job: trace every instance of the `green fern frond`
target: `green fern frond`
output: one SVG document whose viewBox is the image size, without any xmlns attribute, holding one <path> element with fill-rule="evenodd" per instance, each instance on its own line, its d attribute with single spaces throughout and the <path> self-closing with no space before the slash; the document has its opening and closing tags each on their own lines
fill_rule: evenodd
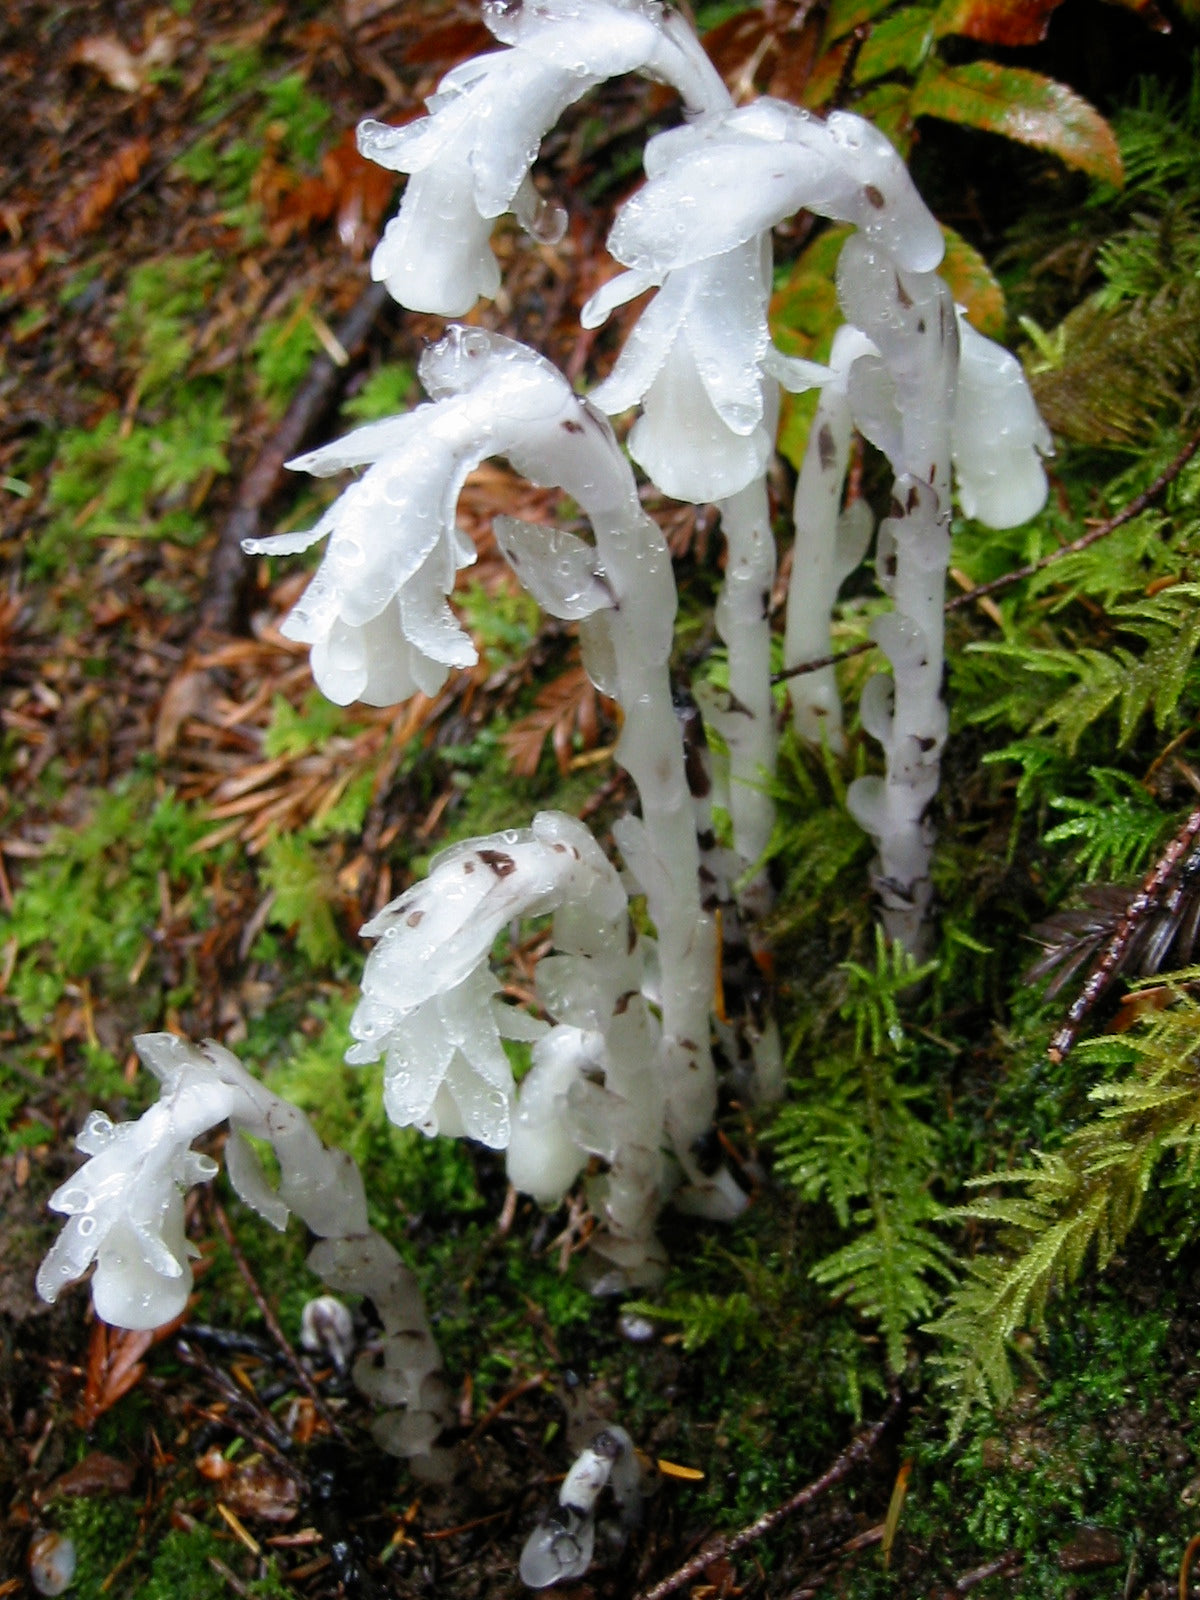
<svg viewBox="0 0 1200 1600">
<path fill-rule="evenodd" d="M 921 1317 L 928 1316 L 936 1300 L 934 1281 L 952 1279 L 954 1254 L 931 1229 L 944 1218 L 944 1210 L 924 1188 L 906 1192 L 882 1181 L 873 1185 L 869 1206 L 854 1211 L 851 1221 L 865 1231 L 849 1243 L 821 1260 L 812 1270 L 813 1280 L 843 1297 L 862 1314 L 879 1322 L 884 1332 L 888 1365 L 896 1373 L 904 1366 L 906 1333 Z"/>
<path fill-rule="evenodd" d="M 748 1341 L 765 1339 L 766 1334 L 760 1306 L 743 1290 L 726 1295 L 698 1292 L 680 1292 L 665 1304 L 642 1301 L 626 1302 L 622 1308 L 624 1312 L 674 1324 L 680 1328 L 683 1351 L 690 1353 L 718 1340 L 736 1351 L 742 1350 Z"/>
<path fill-rule="evenodd" d="M 1089 797 L 1058 796 L 1049 800 L 1052 808 L 1068 814 L 1068 819 L 1057 824 L 1044 835 L 1046 845 L 1073 841 L 1077 860 L 1088 882 L 1128 877 L 1142 870 L 1148 863 L 1163 832 L 1166 820 L 1159 806 L 1140 783 L 1116 769 L 1096 768 L 1088 769 L 1095 788 Z"/>
<path fill-rule="evenodd" d="M 333 912 L 335 892 L 329 867 L 312 843 L 302 834 L 276 835 L 269 838 L 263 853 L 263 880 L 274 895 L 266 920 L 272 925 L 294 933 L 298 948 L 315 967 L 328 966 L 342 950 L 342 941 Z"/>
<path fill-rule="evenodd" d="M 1029 580 L 1029 595 L 1053 594 L 1053 610 L 1059 611 L 1081 596 L 1107 610 L 1132 594 L 1143 594 L 1156 579 L 1177 579 L 1179 571 L 1178 549 L 1195 541 L 1196 531 L 1187 520 L 1177 519 L 1170 523 L 1156 511 L 1146 511 L 1098 541 L 1061 557 Z M 1153 458 L 1148 459 L 1133 481 L 1118 479 L 1104 497 L 1115 508 L 1129 503 L 1156 475 Z M 1162 465 L 1169 463 L 1175 451 L 1163 452 Z M 1164 438 L 1177 448 L 1178 442 L 1168 435 Z"/>
<path fill-rule="evenodd" d="M 967 648 L 993 658 L 1010 686 L 972 717 L 976 722 L 1008 721 L 1011 726 L 1037 734 L 1056 729 L 1069 754 L 1074 754 L 1083 735 L 1115 706 L 1118 712 L 1118 746 L 1127 746 L 1143 717 L 1152 711 L 1157 729 L 1164 730 L 1175 712 L 1200 642 L 1200 584 L 1182 583 L 1160 593 L 1112 607 L 1107 616 L 1116 630 L 1142 641 L 1141 653 L 1120 643 L 1106 650 L 1092 645 L 1078 648 L 1036 646 L 1015 642 L 979 643 Z M 1065 690 L 1058 689 L 1064 679 L 1074 679 Z"/>
<path fill-rule="evenodd" d="M 1062 358 L 1054 365 L 1043 365 L 1030 374 L 1030 384 L 1042 415 L 1057 437 L 1092 446 L 1127 445 L 1152 438 L 1165 411 L 1178 413 L 1194 401 L 1200 381 L 1200 281 L 1185 278 L 1168 284 L 1151 296 L 1110 304 L 1098 293 L 1070 312 L 1060 327 Z"/>
<path fill-rule="evenodd" d="M 888 943 L 881 928 L 875 927 L 875 965 L 873 969 L 852 961 L 843 963 L 840 969 L 847 978 L 847 995 L 839 1013 L 854 1027 L 854 1055 L 861 1058 L 866 1045 L 872 1055 L 878 1057 L 890 1046 L 893 1050 L 903 1049 L 905 1042 L 904 1028 L 896 998 L 931 976 L 938 969 L 936 960 L 920 964 L 899 940 Z"/>
<path fill-rule="evenodd" d="M 815 1265 L 811 1276 L 883 1327 L 889 1367 L 896 1372 L 904 1365 L 906 1333 L 934 1304 L 933 1280 L 950 1276 L 951 1254 L 933 1230 L 944 1210 L 930 1192 L 939 1167 L 936 1137 L 914 1108 L 917 1091 L 899 1082 L 896 1070 L 908 1046 L 898 997 L 936 972 L 937 962 L 919 964 L 899 943 L 889 944 L 877 929 L 874 965 L 844 962 L 845 996 L 837 1012 L 850 1031 L 851 1048 L 819 1058 L 808 1080 L 797 1085 L 794 1100 L 782 1110 L 771 1136 L 778 1149 L 778 1169 L 808 1201 L 829 1203 L 840 1227 L 857 1235 Z"/>
<path fill-rule="evenodd" d="M 973 1406 L 1007 1401 L 1014 1392 L 1008 1345 L 1018 1329 L 1040 1325 L 1050 1294 L 1076 1280 L 1090 1262 L 1101 1272 L 1133 1228 L 1162 1157 L 1192 1144 L 1200 1130 L 1200 1004 L 1180 993 L 1169 1010 L 1155 1015 L 1120 1040 L 1102 1039 L 1082 1053 L 1092 1064 L 1125 1064 L 1126 1076 L 1093 1089 L 1090 1098 L 1100 1108 L 1057 1152 L 1036 1153 L 1032 1167 L 974 1180 L 975 1187 L 1024 1186 L 1024 1195 L 990 1194 L 955 1209 L 951 1215 L 997 1227 L 998 1253 L 977 1258 L 943 1314 L 926 1329 L 942 1341 L 942 1353 L 933 1359 L 952 1398 L 956 1431 Z"/>
<path fill-rule="evenodd" d="M 1137 104 L 1120 109 L 1113 122 L 1121 150 L 1125 175 L 1123 195 L 1126 204 L 1145 204 L 1148 200 L 1164 206 L 1182 195 L 1196 196 L 1200 191 L 1200 180 L 1195 157 L 1197 142 L 1200 138 L 1200 72 L 1193 70 L 1186 93 L 1181 96 L 1174 85 L 1151 77 L 1140 80 Z"/>
<path fill-rule="evenodd" d="M 986 753 L 983 757 L 984 765 L 995 765 L 1013 762 L 1020 768 L 1016 783 L 1015 804 L 1018 814 L 1032 807 L 1047 789 L 1057 787 L 1064 774 L 1070 770 L 1064 754 L 1053 740 L 1040 736 L 1012 741 L 1002 749 Z"/>
</svg>

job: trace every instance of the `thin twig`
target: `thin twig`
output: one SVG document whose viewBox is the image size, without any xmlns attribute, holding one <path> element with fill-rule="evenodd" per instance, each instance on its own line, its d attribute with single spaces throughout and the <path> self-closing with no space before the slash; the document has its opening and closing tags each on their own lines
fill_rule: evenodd
<svg viewBox="0 0 1200 1600">
<path fill-rule="evenodd" d="M 180 1337 L 173 1346 L 178 1359 L 201 1373 L 217 1392 L 224 1406 L 221 1414 L 206 1408 L 199 1408 L 200 1415 L 236 1431 L 284 1471 L 294 1475 L 295 1470 L 288 1458 L 293 1442 L 255 1395 L 240 1387 L 202 1351 Z"/>
<path fill-rule="evenodd" d="M 527 1378 L 508 1391 L 497 1400 L 474 1426 L 466 1442 L 470 1443 L 485 1432 L 515 1401 L 527 1393 L 542 1386 L 549 1375 L 547 1371 L 540 1371 Z"/>
<path fill-rule="evenodd" d="M 1145 510 L 1180 473 L 1200 448 L 1200 430 L 1185 443 L 1181 450 L 1153 483 L 1113 516 L 1074 540 L 1034 562 L 1008 572 L 949 599 L 943 608 L 948 615 L 1051 566 L 1068 555 L 1079 552 L 1110 534 Z M 874 648 L 874 641 L 863 641 L 846 649 L 800 663 L 773 675 L 771 681 L 776 684 L 838 664 Z"/>
<path fill-rule="evenodd" d="M 965 1573 L 956 1580 L 954 1588 L 956 1594 L 965 1594 L 982 1582 L 989 1578 L 1010 1572 L 1022 1564 L 1022 1556 L 1018 1550 L 1009 1550 L 999 1557 Z"/>
<path fill-rule="evenodd" d="M 772 675 L 771 682 L 775 684 L 785 682 L 793 678 L 823 669 L 865 653 L 875 647 L 875 640 L 866 640 L 840 651 L 835 652 L 803 662 Z"/>
<path fill-rule="evenodd" d="M 1085 1020 L 1119 975 L 1134 936 L 1160 904 L 1178 867 L 1193 848 L 1200 833 L 1200 808 L 1193 810 L 1157 861 L 1128 905 L 1118 924 L 1089 968 L 1086 978 L 1061 1027 L 1055 1032 L 1047 1052 L 1050 1062 L 1060 1064 L 1074 1044 Z"/>
<path fill-rule="evenodd" d="M 1152 484 L 1113 516 L 1073 541 L 1053 551 L 1036 561 L 1009 572 L 952 598 L 945 606 L 947 612 L 958 610 L 1016 582 L 1042 571 L 1067 556 L 1087 548 L 1128 522 L 1145 510 L 1180 473 L 1200 448 L 1200 430 L 1185 443 L 1182 449 Z"/>
<path fill-rule="evenodd" d="M 825 1472 L 783 1503 L 733 1535 L 720 1535 L 703 1547 L 700 1552 L 664 1580 L 637 1596 L 635 1600 L 663 1600 L 703 1574 L 707 1567 L 759 1540 L 844 1478 L 861 1462 L 870 1456 L 881 1436 L 899 1414 L 901 1403 L 900 1395 L 894 1392 L 889 1408 L 872 1427 L 853 1441 Z"/>
<path fill-rule="evenodd" d="M 325 1404 L 311 1377 L 294 1351 L 236 1239 L 227 1215 L 219 1201 L 213 1199 L 213 1211 L 218 1227 L 276 1345 L 291 1368 L 300 1386 L 313 1403 L 318 1415 L 335 1436 L 344 1441 L 345 1435 Z"/>
</svg>

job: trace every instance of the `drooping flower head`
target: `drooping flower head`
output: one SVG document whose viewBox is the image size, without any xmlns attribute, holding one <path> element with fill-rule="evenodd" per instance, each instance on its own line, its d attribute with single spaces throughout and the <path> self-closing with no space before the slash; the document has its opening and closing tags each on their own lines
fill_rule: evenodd
<svg viewBox="0 0 1200 1600">
<path fill-rule="evenodd" d="M 472 544 L 455 528 L 456 503 L 467 474 L 489 455 L 502 455 L 534 483 L 559 485 L 590 511 L 621 503 L 630 491 L 630 474 L 606 422 L 575 394 L 555 367 L 517 342 L 476 329 L 455 327 L 423 356 L 419 371 L 432 401 L 405 415 L 367 425 L 288 464 L 323 477 L 356 465 L 368 467 L 308 533 L 245 541 L 247 553 L 293 554 L 328 536 L 325 558 L 301 600 L 281 625 L 285 636 L 312 646 L 313 677 L 334 703 L 396 704 L 418 690 L 436 694 L 452 668 L 472 666 L 478 654 L 446 603 L 458 569 L 476 559 Z M 607 599 L 598 591 L 563 615 L 584 616 Z M 552 605 L 553 585 L 547 583 L 537 597 Z M 584 577 L 577 559 L 571 580 L 577 590 Z"/>
<path fill-rule="evenodd" d="M 372 273 L 407 308 L 451 316 L 466 314 L 479 296 L 494 296 L 500 276 L 489 242 L 493 220 L 510 209 L 532 233 L 552 240 L 562 235 L 564 213 L 541 202 L 529 175 L 542 139 L 568 106 L 609 77 L 640 70 L 675 86 L 692 114 L 728 103 L 725 89 L 692 33 L 653 0 L 494 0 L 483 7 L 486 23 L 508 49 L 472 59 L 449 72 L 429 102 L 429 115 L 398 129 L 368 120 L 358 130 L 361 154 L 390 169 L 411 174 L 399 215 L 389 224 L 372 260 Z"/>
<path fill-rule="evenodd" d="M 890 459 L 896 471 L 930 482 L 930 463 L 937 460 L 952 468 L 964 512 L 993 528 L 1013 527 L 1033 517 L 1044 502 L 1048 487 L 1042 459 L 1053 446 L 1016 357 L 974 329 L 938 274 L 902 272 L 883 251 L 856 237 L 844 246 L 838 269 L 839 298 L 850 323 L 869 335 L 870 347 L 856 355 L 848 375 L 849 398 L 857 428 Z M 939 494 L 949 483 L 936 483 Z"/>
<path fill-rule="evenodd" d="M 1020 363 L 1014 355 L 974 330 L 961 310 L 958 314 L 961 350 L 952 438 L 952 453 L 962 511 L 990 527 L 999 529 L 1018 526 L 1033 517 L 1044 505 L 1049 486 L 1041 458 L 1052 453 L 1051 433 L 1039 414 Z"/>
<path fill-rule="evenodd" d="M 465 1134 L 495 1148 L 506 1148 L 511 1134 L 514 1083 L 502 1038 L 536 1039 L 546 1026 L 505 1004 L 487 965 L 496 936 L 515 919 L 575 907 L 590 925 L 604 929 L 625 914 L 625 895 L 613 868 L 583 825 L 562 813 L 540 813 L 529 827 L 457 844 L 435 858 L 427 878 L 386 907 L 361 930 L 378 941 L 368 959 L 362 983 L 363 995 L 349 1026 L 357 1043 L 346 1056 L 353 1065 L 385 1059 L 385 1104 L 393 1122 L 420 1127 L 426 1133 Z M 563 937 L 570 940 L 578 919 L 567 917 Z"/>
<path fill-rule="evenodd" d="M 196 1254 L 184 1235 L 183 1196 L 189 1188 L 216 1175 L 218 1163 L 190 1148 L 196 1140 L 228 1119 L 232 1129 L 225 1153 L 229 1177 L 239 1195 L 278 1228 L 294 1209 L 316 1233 L 365 1233 L 368 1227 L 361 1177 L 345 1153 L 326 1150 L 302 1113 L 251 1077 L 231 1053 L 211 1042 L 199 1047 L 168 1033 L 135 1038 L 137 1053 L 162 1084 L 161 1098 L 138 1121 L 115 1124 L 101 1112 L 91 1113 L 76 1143 L 89 1160 L 51 1196 L 50 1206 L 70 1219 L 38 1271 L 37 1292 L 50 1303 L 96 1261 L 93 1298 L 97 1314 L 109 1324 L 133 1329 L 155 1328 L 183 1312 L 192 1285 L 191 1258 Z M 246 1135 L 269 1140 L 280 1162 L 281 1184 L 271 1187 Z"/>
<path fill-rule="evenodd" d="M 900 262 L 936 266 L 943 249 L 940 231 L 921 201 L 898 154 L 882 134 L 851 113 L 835 113 L 825 120 L 770 99 L 657 136 L 646 148 L 647 184 L 623 207 L 609 236 L 609 250 L 630 270 L 606 286 L 584 307 L 584 325 L 597 326 L 615 307 L 656 284 L 662 286 L 632 333 L 610 377 L 593 393 L 593 401 L 612 414 L 640 401 L 643 412 L 630 435 L 630 452 L 658 486 L 679 499 L 716 500 L 733 495 L 763 471 L 773 445 L 776 382 L 795 390 L 823 382 L 823 369 L 781 356 L 771 344 L 767 320 L 771 265 L 770 228 L 802 208 L 853 224 Z"/>
</svg>

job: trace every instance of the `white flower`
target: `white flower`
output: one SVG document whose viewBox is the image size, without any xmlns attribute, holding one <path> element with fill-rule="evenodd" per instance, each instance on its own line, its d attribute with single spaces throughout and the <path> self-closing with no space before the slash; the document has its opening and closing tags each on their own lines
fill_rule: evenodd
<svg viewBox="0 0 1200 1600">
<path fill-rule="evenodd" d="M 731 496 L 763 472 L 773 447 L 774 385 L 769 385 L 764 362 L 770 347 L 766 314 L 770 243 L 763 235 L 722 255 L 671 273 L 634 328 L 610 376 L 592 393 L 592 402 L 614 415 L 640 402 L 643 411 L 628 437 L 629 452 L 659 489 L 676 498 L 706 503 Z M 628 273 L 590 302 L 582 319 L 586 327 L 602 320 L 613 306 L 644 288 L 638 273 Z"/>
<path fill-rule="evenodd" d="M 952 308 L 948 289 L 939 275 L 898 272 L 888 255 L 852 238 L 842 251 L 838 269 L 839 298 L 850 323 L 865 330 L 876 347 L 854 360 L 847 382 L 856 427 L 891 460 L 896 471 L 928 479 L 930 462 L 945 455 L 946 434 L 963 511 L 991 527 L 1008 528 L 1029 520 L 1045 502 L 1047 481 L 1040 457 L 1052 452 L 1051 436 L 1038 412 L 1018 359 L 971 327 L 962 308 Z"/>
<path fill-rule="evenodd" d="M 361 154 L 392 170 L 412 174 L 398 216 L 390 222 L 371 262 L 374 279 L 385 281 L 392 296 L 411 309 L 451 316 L 467 313 L 479 296 L 494 296 L 500 279 L 489 243 L 492 221 L 512 209 L 526 228 L 544 238 L 559 238 L 566 220 L 559 208 L 542 205 L 529 175 L 543 137 L 568 106 L 605 78 L 642 69 L 675 84 L 693 111 L 725 101 L 723 86 L 690 33 L 648 0 L 533 0 L 528 5 L 496 3 L 484 7 L 491 30 L 511 48 L 469 60 L 446 75 L 429 104 L 430 115 L 398 129 L 369 120 L 358 129 Z"/>
<path fill-rule="evenodd" d="M 303 1114 L 252 1078 L 231 1053 L 212 1043 L 199 1047 L 167 1033 L 135 1038 L 138 1054 L 162 1084 L 161 1099 L 138 1120 L 114 1125 L 105 1114 L 93 1111 L 75 1143 L 91 1159 L 51 1196 L 50 1206 L 71 1219 L 38 1270 L 38 1294 L 51 1302 L 96 1261 L 93 1295 L 97 1315 L 114 1325 L 138 1330 L 158 1327 L 183 1312 L 192 1284 L 190 1260 L 196 1253 L 184 1236 L 183 1193 L 216 1174 L 217 1162 L 190 1149 L 193 1142 L 228 1118 L 232 1132 L 225 1151 L 230 1179 L 239 1195 L 279 1228 L 295 1209 L 315 1232 L 363 1232 L 368 1225 L 358 1170 L 344 1153 L 326 1151 Z M 272 1189 L 243 1132 L 271 1141 L 280 1162 L 281 1186 Z"/>
<path fill-rule="evenodd" d="M 599 291 L 584 309 L 584 326 L 597 326 L 620 304 L 658 283 L 663 287 L 643 314 L 610 377 L 593 393 L 594 402 L 612 414 L 640 402 L 644 412 L 629 436 L 630 451 L 657 486 L 677 498 L 704 501 L 728 498 L 763 472 L 773 444 L 776 381 L 793 390 L 815 386 L 827 376 L 822 368 L 781 356 L 771 344 L 766 317 L 771 273 L 770 228 L 802 207 L 857 224 L 866 236 L 898 260 L 936 264 L 943 248 L 939 229 L 922 204 L 897 153 L 879 132 L 852 114 L 836 113 L 825 121 L 770 99 L 654 138 L 646 149 L 647 185 L 623 207 L 609 237 L 609 250 L 631 270 Z"/>
<path fill-rule="evenodd" d="M 190 1258 L 196 1254 L 184 1234 L 182 1191 L 215 1175 L 216 1163 L 191 1151 L 187 1144 L 169 1136 L 173 1110 L 160 1102 L 138 1122 L 115 1125 L 101 1112 L 92 1112 L 75 1144 L 91 1160 L 51 1196 L 50 1207 L 71 1219 L 38 1270 L 38 1294 L 52 1303 L 65 1285 L 76 1280 L 96 1261 L 93 1295 L 97 1315 L 114 1326 L 153 1329 L 183 1312 L 192 1284 Z"/>
<path fill-rule="evenodd" d="M 577 945 L 580 917 L 591 927 L 607 927 L 625 912 L 625 896 L 616 874 L 583 824 L 560 813 L 541 813 L 531 827 L 464 842 L 435 857 L 429 876 L 389 905 L 361 930 L 379 941 L 366 962 L 362 998 L 349 1027 L 358 1042 L 345 1058 L 354 1065 L 385 1058 L 385 1101 L 390 1118 L 400 1125 L 415 1125 L 427 1133 L 465 1134 L 498 1149 L 509 1144 L 514 1085 L 502 1038 L 537 1039 L 546 1026 L 504 1004 L 487 964 L 495 939 L 514 919 L 556 911 L 565 917 L 564 938 Z"/>
<path fill-rule="evenodd" d="M 1037 410 L 1017 357 L 977 332 L 960 309 L 958 315 L 961 350 L 952 433 L 952 454 L 963 512 L 996 529 L 1017 526 L 1033 517 L 1045 502 L 1048 487 L 1041 457 L 1052 453 L 1052 436 Z"/>
<path fill-rule="evenodd" d="M 421 377 L 434 400 L 403 416 L 371 424 L 289 463 L 292 468 L 326 476 L 352 466 L 368 465 L 365 475 L 344 492 L 310 532 L 244 541 L 247 553 L 293 554 L 328 536 L 325 558 L 303 597 L 281 626 L 285 636 L 312 646 L 312 669 L 319 687 L 334 703 L 396 704 L 418 690 L 434 695 L 452 669 L 473 666 L 478 654 L 446 603 L 459 569 L 475 560 L 474 547 L 454 528 L 456 502 L 466 476 L 488 455 L 505 454 L 522 474 L 540 483 L 557 483 L 582 503 L 617 504 L 630 492 L 629 474 L 607 424 L 578 399 L 555 368 L 521 344 L 475 329 L 454 328 L 421 359 Z"/>
<path fill-rule="evenodd" d="M 912 272 L 933 270 L 945 250 L 940 229 L 919 196 L 898 153 L 882 133 L 853 113 L 835 112 L 825 119 L 766 97 L 720 117 L 670 131 L 651 140 L 646 151 L 647 184 L 622 207 L 609 237 L 609 250 L 622 264 L 660 280 L 670 271 L 724 253 L 755 238 L 803 208 L 855 225 L 872 245 L 886 251 L 899 266 Z"/>
</svg>

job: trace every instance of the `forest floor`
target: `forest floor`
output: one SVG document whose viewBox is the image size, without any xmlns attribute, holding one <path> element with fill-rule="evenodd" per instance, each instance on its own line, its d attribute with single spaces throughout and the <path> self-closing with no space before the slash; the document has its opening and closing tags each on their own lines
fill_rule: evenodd
<svg viewBox="0 0 1200 1600">
<path fill-rule="evenodd" d="M 588 1219 L 511 1203 L 496 1159 L 388 1127 L 375 1083 L 340 1066 L 362 956 L 356 930 L 450 839 L 506 826 L 550 802 L 604 826 L 629 797 L 612 757 L 613 711 L 587 683 L 570 630 L 541 620 L 490 542 L 494 513 L 545 520 L 556 500 L 493 463 L 471 476 L 458 515 L 481 551 L 461 604 L 482 656 L 438 697 L 384 710 L 327 706 L 278 623 L 308 579 L 295 563 L 244 562 L 239 537 L 309 523 L 320 499 L 281 468 L 301 448 L 417 399 L 416 360 L 441 323 L 400 311 L 369 289 L 366 259 L 393 200 L 393 182 L 355 154 L 351 129 L 365 115 L 401 121 L 454 63 L 491 44 L 473 6 L 353 0 L 293 7 L 116 0 L 60 6 L 9 3 L 0 15 L 0 119 L 9 168 L 0 185 L 0 301 L 7 337 L 0 393 L 0 1163 L 0 1597 L 27 1593 L 31 1551 L 69 1536 L 80 1561 L 70 1594 L 213 1600 L 223 1596 L 515 1598 L 519 1547 L 569 1464 L 567 1425 L 589 1416 L 625 1425 L 659 1476 L 641 1528 L 564 1597 L 729 1596 L 1174 1595 L 1200 1492 L 1200 1313 L 1194 1244 L 1167 1259 L 1133 1249 L 1051 1321 L 1005 1412 L 973 1420 L 953 1447 L 913 1346 L 903 1374 L 890 1378 L 872 1322 L 812 1282 L 809 1266 L 839 1242 L 835 1221 L 771 1175 L 763 1118 L 736 1106 L 722 1136 L 757 1188 L 747 1219 L 725 1234 L 670 1220 L 675 1298 L 657 1320 L 595 1302 L 571 1275 Z M 35 1298 L 32 1276 L 56 1229 L 45 1201 L 75 1163 L 71 1142 L 91 1106 L 136 1115 L 150 1100 L 130 1039 L 157 1028 L 222 1040 L 363 1162 L 374 1215 L 419 1269 L 455 1392 L 464 1469 L 450 1487 L 425 1489 L 370 1443 L 368 1407 L 328 1363 L 296 1354 L 300 1308 L 316 1289 L 295 1236 L 267 1239 L 244 1206 L 205 1187 L 187 1206 L 201 1261 L 185 1322 L 143 1337 L 105 1329 L 75 1290 L 51 1308 Z M 643 131 L 666 103 L 656 87 L 626 80 L 605 90 L 603 117 L 573 113 L 544 148 L 546 170 L 575 195 L 564 241 L 528 249 L 502 227 L 503 296 L 480 319 L 543 350 L 576 381 L 614 346 L 578 330 L 578 309 L 598 285 L 610 210 L 635 175 Z M 706 510 L 654 502 L 693 600 L 686 649 L 707 650 L 716 542 Z M 955 1096 L 986 1121 L 996 1040 L 974 1003 L 956 1014 Z M 998 861 L 1012 816 L 979 812 L 978 838 Z M 527 994 L 541 939 L 517 949 L 508 985 Z M 840 1460 L 845 1473 L 806 1501 L 796 1494 Z"/>
</svg>

